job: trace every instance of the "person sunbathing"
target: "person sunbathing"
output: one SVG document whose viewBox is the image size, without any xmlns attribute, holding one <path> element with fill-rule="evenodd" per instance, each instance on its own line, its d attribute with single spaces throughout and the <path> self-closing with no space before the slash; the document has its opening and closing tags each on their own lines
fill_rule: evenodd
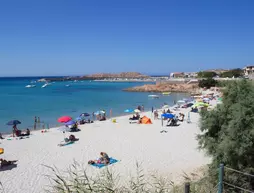
<svg viewBox="0 0 254 193">
<path fill-rule="evenodd" d="M 29 136 L 30 134 L 30 130 L 27 128 L 25 133 L 24 133 L 19 136 Z"/>
<path fill-rule="evenodd" d="M 110 163 L 110 159 L 107 153 L 103 152 L 100 152 L 100 156 L 102 156 L 97 160 L 90 160 L 89 159 L 88 164 L 92 165 L 95 164 L 103 164 L 108 165 Z"/>
<path fill-rule="evenodd" d="M 0 168 L 2 168 L 2 167 L 11 165 L 15 164 L 18 160 L 8 161 L 1 158 L 0 159 Z"/>
<path fill-rule="evenodd" d="M 74 143 L 74 142 L 80 140 L 73 135 L 70 135 L 69 138 L 64 138 L 64 142 L 63 140 L 60 144 L 57 145 L 59 146 L 63 146 Z"/>
<path fill-rule="evenodd" d="M 134 116 L 128 119 L 130 120 L 139 120 L 140 119 L 140 115 L 139 114 L 135 114 L 136 115 L 132 115 Z"/>
<path fill-rule="evenodd" d="M 103 162 L 106 164 L 109 164 L 110 160 L 110 159 L 107 153 L 103 152 L 100 152 L 101 158 L 100 158 L 102 161 Z"/>
</svg>

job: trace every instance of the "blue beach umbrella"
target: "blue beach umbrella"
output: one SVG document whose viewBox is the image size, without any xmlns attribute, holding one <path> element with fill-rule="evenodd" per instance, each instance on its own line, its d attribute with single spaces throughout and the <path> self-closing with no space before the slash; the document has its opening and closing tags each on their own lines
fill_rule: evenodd
<svg viewBox="0 0 254 193">
<path fill-rule="evenodd" d="M 22 123 L 18 120 L 12 120 L 8 122 L 7 125 L 15 125 L 20 124 Z"/>
<path fill-rule="evenodd" d="M 98 111 L 94 113 L 95 115 L 104 114 L 106 112 L 104 111 Z"/>
<path fill-rule="evenodd" d="M 76 122 L 72 120 L 69 121 L 64 124 L 68 126 L 69 125 L 74 125 Z"/>
<path fill-rule="evenodd" d="M 123 111 L 126 113 L 131 113 L 135 111 L 132 109 L 127 109 Z"/>
<path fill-rule="evenodd" d="M 79 116 L 82 117 L 87 117 L 91 115 L 88 113 L 83 113 Z"/>
<path fill-rule="evenodd" d="M 83 120 L 83 118 L 81 117 L 77 117 L 76 120 L 79 121 Z"/>
<path fill-rule="evenodd" d="M 167 118 L 174 118 L 175 116 L 174 115 L 169 113 L 164 113 L 166 114 L 162 114 L 161 116 Z"/>
</svg>

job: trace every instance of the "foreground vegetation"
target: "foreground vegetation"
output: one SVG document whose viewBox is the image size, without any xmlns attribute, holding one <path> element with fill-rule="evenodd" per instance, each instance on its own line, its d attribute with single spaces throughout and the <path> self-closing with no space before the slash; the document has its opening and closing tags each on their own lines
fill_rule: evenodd
<svg viewBox="0 0 254 193">
<path fill-rule="evenodd" d="M 103 169 L 96 175 L 89 175 L 83 167 L 76 162 L 75 162 L 64 175 L 55 168 L 50 167 L 53 173 L 50 177 L 54 185 L 46 192 L 63 193 L 129 193 L 180 193 L 184 192 L 184 185 L 177 185 L 172 181 L 156 174 L 152 174 L 146 175 L 145 174 L 141 166 L 137 163 L 136 166 L 136 174 L 131 177 L 126 183 L 126 177 L 120 175 L 114 171 L 113 167 Z M 183 177 L 187 183 L 191 181 L 191 193 L 198 193 L 202 192 L 211 193 L 216 191 L 216 187 L 211 184 L 209 180 L 208 175 L 201 173 L 201 175 L 195 174 L 188 175 L 183 173 Z M 201 176 L 207 176 L 203 177 L 200 181 Z"/>
</svg>

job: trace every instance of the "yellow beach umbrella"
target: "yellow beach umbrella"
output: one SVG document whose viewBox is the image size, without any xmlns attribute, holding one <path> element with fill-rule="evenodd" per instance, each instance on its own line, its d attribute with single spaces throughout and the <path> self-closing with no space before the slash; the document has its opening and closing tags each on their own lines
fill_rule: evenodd
<svg viewBox="0 0 254 193">
<path fill-rule="evenodd" d="M 4 153 L 4 149 L 2 148 L 0 148 L 0 154 L 3 154 Z"/>
<path fill-rule="evenodd" d="M 208 107 L 209 105 L 209 104 L 201 102 L 198 102 L 194 104 L 193 107 L 197 107 L 201 106 Z"/>
</svg>

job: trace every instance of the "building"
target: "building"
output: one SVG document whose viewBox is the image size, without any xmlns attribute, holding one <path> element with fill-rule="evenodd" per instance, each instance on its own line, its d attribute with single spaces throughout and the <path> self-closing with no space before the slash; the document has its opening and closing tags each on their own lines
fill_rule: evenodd
<svg viewBox="0 0 254 193">
<path fill-rule="evenodd" d="M 175 72 L 170 74 L 170 78 L 185 78 L 185 74 L 182 72 Z"/>
<path fill-rule="evenodd" d="M 254 74 L 254 66 L 247 66 L 243 68 L 244 72 L 244 75 L 247 76 L 253 76 Z"/>
<path fill-rule="evenodd" d="M 187 72 L 185 73 L 184 73 L 186 78 L 196 78 L 197 77 L 197 73 L 195 72 Z"/>
</svg>

